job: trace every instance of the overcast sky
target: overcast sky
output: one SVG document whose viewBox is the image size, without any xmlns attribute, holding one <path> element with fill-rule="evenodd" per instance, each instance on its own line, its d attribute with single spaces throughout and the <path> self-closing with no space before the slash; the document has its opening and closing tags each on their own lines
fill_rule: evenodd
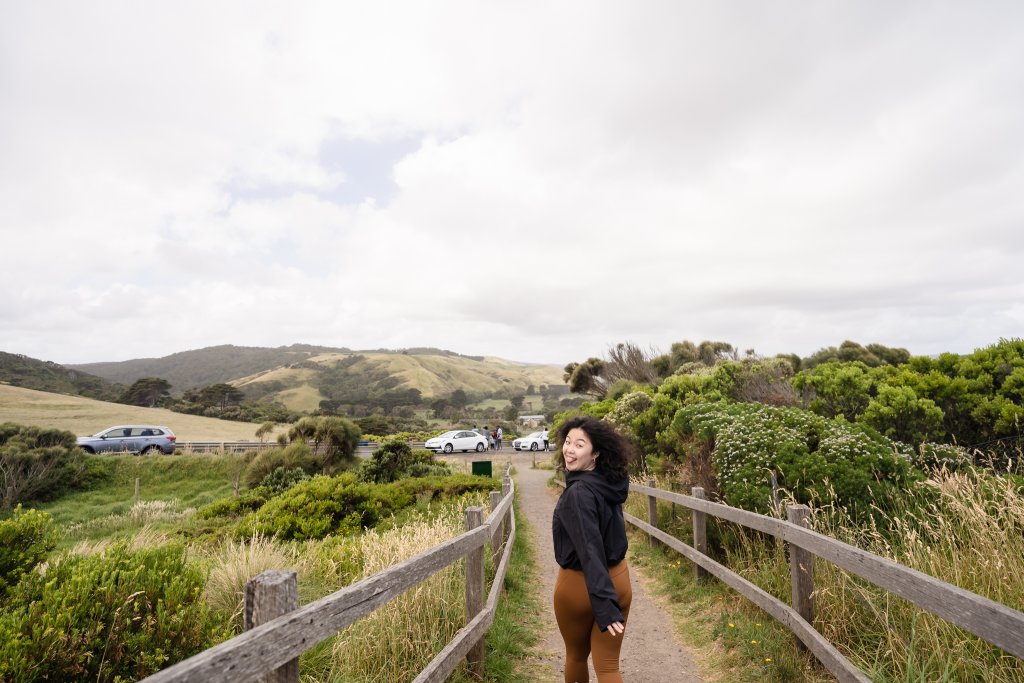
<svg viewBox="0 0 1024 683">
<path fill-rule="evenodd" d="M 674 340 L 722 340 L 763 353 L 809 353 L 847 339 L 904 347 L 916 354 L 964 352 L 1024 333 L 1024 2 L 744 2 L 450 1 L 282 3 L 228 2 L 0 2 L 0 350 L 66 363 L 153 357 L 216 344 L 275 346 L 299 342 L 356 348 L 436 346 L 464 353 L 559 364 L 601 354 L 618 340 L 665 350 Z"/>
</svg>

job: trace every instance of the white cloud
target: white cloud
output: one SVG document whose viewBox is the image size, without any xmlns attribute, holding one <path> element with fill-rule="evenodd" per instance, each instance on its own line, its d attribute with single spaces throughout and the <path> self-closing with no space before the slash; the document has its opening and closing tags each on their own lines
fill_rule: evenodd
<svg viewBox="0 0 1024 683">
<path fill-rule="evenodd" d="M 889 3 L 499 3 L 456 1 L 430 4 L 246 3 L 28 3 L 5 6 L 0 27 L 0 225 L 0 348 L 67 363 L 157 355 L 218 343 L 274 345 L 305 342 L 361 347 L 436 345 L 462 352 L 559 363 L 600 353 L 620 339 L 663 346 L 679 339 L 718 338 L 761 351 L 805 353 L 846 339 L 906 346 L 915 352 L 964 351 L 1020 332 L 1024 120 L 1022 8 L 1015 3 L 900 5 Z M 375 147 L 394 162 L 391 188 L 365 158 Z"/>
</svg>

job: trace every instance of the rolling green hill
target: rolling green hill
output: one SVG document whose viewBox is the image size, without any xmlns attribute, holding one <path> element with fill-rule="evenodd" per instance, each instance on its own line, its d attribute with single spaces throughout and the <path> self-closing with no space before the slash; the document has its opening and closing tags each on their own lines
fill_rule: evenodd
<svg viewBox="0 0 1024 683">
<path fill-rule="evenodd" d="M 525 392 L 531 384 L 538 390 L 543 385 L 562 386 L 562 369 L 556 366 L 521 363 L 492 357 L 468 356 L 433 348 L 359 351 L 297 344 L 278 348 L 243 347 L 227 345 L 177 353 L 159 359 L 139 359 L 120 362 L 81 364 L 69 367 L 127 385 L 142 377 L 162 377 L 172 384 L 172 394 L 179 395 L 187 389 L 223 382 L 234 384 L 244 391 L 248 399 L 277 400 L 293 410 L 311 411 L 326 399 L 347 403 L 366 402 L 388 394 L 397 395 L 415 390 L 424 399 L 448 395 L 459 389 L 476 398 L 495 396 L 507 397 Z"/>
<path fill-rule="evenodd" d="M 103 400 L 111 400 L 117 398 L 123 392 L 123 387 L 82 370 L 69 368 L 53 362 L 40 360 L 23 355 L 0 352 L 0 382 L 15 386 L 43 391 L 82 396 Z"/>
<path fill-rule="evenodd" d="M 161 377 L 171 383 L 172 395 L 180 395 L 188 389 L 226 382 L 281 366 L 302 362 L 313 356 L 326 352 L 343 352 L 348 350 L 295 344 L 287 347 L 270 348 L 223 345 L 175 353 L 161 358 L 151 358 L 69 365 L 68 368 L 93 374 L 112 382 L 128 385 L 143 377 Z"/>
</svg>

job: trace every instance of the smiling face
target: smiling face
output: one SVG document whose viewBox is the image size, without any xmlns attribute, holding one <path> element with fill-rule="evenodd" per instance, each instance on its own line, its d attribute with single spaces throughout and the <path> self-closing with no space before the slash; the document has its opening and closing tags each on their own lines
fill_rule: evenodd
<svg viewBox="0 0 1024 683">
<path fill-rule="evenodd" d="M 584 430 L 579 428 L 569 430 L 562 448 L 562 452 L 567 470 L 572 472 L 591 471 L 596 468 L 596 459 L 600 454 L 594 452 L 590 438 Z"/>
</svg>

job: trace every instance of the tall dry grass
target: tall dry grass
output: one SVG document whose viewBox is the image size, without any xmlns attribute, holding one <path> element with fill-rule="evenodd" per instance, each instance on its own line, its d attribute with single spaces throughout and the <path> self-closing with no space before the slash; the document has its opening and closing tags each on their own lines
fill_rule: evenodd
<svg viewBox="0 0 1024 683">
<path fill-rule="evenodd" d="M 333 641 L 328 655 L 305 670 L 303 679 L 309 681 L 340 681 L 366 683 L 381 683 L 413 679 L 451 639 L 465 623 L 464 580 L 463 562 L 456 563 L 403 594 L 338 634 Z M 372 531 L 351 539 L 352 551 L 361 558 L 362 566 L 357 580 L 373 575 L 459 535 L 464 531 L 463 510 L 470 505 L 486 506 L 484 496 L 460 499 L 437 510 L 410 519 L 400 527 L 381 532 Z M 331 553 L 346 553 L 345 545 L 334 545 Z M 344 558 L 338 558 L 342 565 L 348 564 Z M 321 552 L 318 562 L 326 561 Z"/>
<path fill-rule="evenodd" d="M 1024 494 L 1012 478 L 982 472 L 960 473 L 939 471 L 890 511 L 889 528 L 856 526 L 842 509 L 826 506 L 813 509 L 811 523 L 815 530 L 1019 610 L 1024 610 Z M 934 615 L 820 559 L 815 566 L 816 628 L 876 681 L 974 681 L 996 683 L 1024 681 L 1024 662 Z M 789 599 L 788 555 L 783 545 L 758 535 L 731 531 L 726 564 L 784 601 Z"/>
<path fill-rule="evenodd" d="M 245 585 L 248 581 L 266 570 L 291 570 L 298 564 L 295 554 L 290 548 L 279 545 L 273 539 L 256 533 L 251 538 L 236 541 L 229 539 L 204 554 L 203 559 L 208 563 L 209 571 L 203 594 L 204 598 L 212 609 L 230 617 L 232 624 L 240 630 L 243 625 L 244 595 Z"/>
</svg>

